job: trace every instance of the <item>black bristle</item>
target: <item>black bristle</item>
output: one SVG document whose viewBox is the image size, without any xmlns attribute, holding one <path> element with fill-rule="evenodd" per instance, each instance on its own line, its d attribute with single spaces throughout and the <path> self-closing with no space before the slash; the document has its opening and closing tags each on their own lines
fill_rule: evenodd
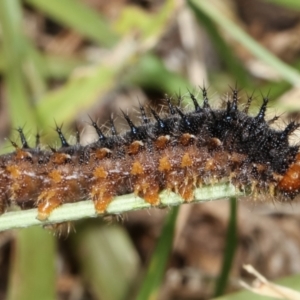
<svg viewBox="0 0 300 300">
<path fill-rule="evenodd" d="M 247 114 L 248 114 L 249 109 L 251 104 L 253 100 L 253 98 L 254 92 L 250 95 L 252 96 L 246 96 L 248 97 L 247 100 L 246 104 L 243 110 L 244 113 Z"/>
<path fill-rule="evenodd" d="M 191 125 L 187 116 L 177 107 L 176 108 L 176 109 L 178 113 L 184 122 L 185 125 L 189 127 Z"/>
<path fill-rule="evenodd" d="M 76 144 L 79 145 L 80 145 L 80 133 L 77 125 L 77 123 L 75 127 L 76 129 L 76 133 L 75 131 L 76 137 Z"/>
<path fill-rule="evenodd" d="M 17 127 L 17 130 L 19 134 L 21 141 L 23 150 L 24 149 L 29 149 L 30 147 L 28 145 L 27 141 L 23 132 L 23 130 L 20 126 L 18 129 Z"/>
<path fill-rule="evenodd" d="M 293 121 L 291 122 L 287 125 L 287 126 L 282 132 L 280 136 L 281 141 L 282 140 L 286 140 L 292 132 L 293 132 L 298 128 L 300 127 L 300 124 L 298 124 Z"/>
<path fill-rule="evenodd" d="M 228 101 L 226 103 L 226 114 L 227 116 L 230 115 L 231 109 L 231 103 L 232 102 Z"/>
<path fill-rule="evenodd" d="M 189 91 L 190 97 L 192 100 L 195 108 L 195 112 L 201 112 L 202 110 L 195 96 Z"/>
<path fill-rule="evenodd" d="M 209 103 L 208 102 L 209 100 L 207 96 L 207 90 L 205 86 L 202 87 L 204 88 L 199 88 L 202 90 L 203 102 L 203 108 L 205 109 L 209 109 L 210 107 Z"/>
<path fill-rule="evenodd" d="M 110 119 L 111 127 L 111 132 L 113 136 L 117 136 L 117 132 L 114 124 L 113 116 L 111 115 Z"/>
<path fill-rule="evenodd" d="M 127 114 L 126 115 L 124 111 L 120 109 L 122 113 L 130 128 L 131 132 L 133 135 L 137 135 L 137 129 Z"/>
<path fill-rule="evenodd" d="M 168 104 L 170 114 L 173 115 L 176 113 L 176 112 L 173 105 L 172 105 L 170 97 L 169 98 L 166 94 L 165 98 Z"/>
<path fill-rule="evenodd" d="M 10 139 L 9 140 L 12 146 L 16 149 L 20 148 L 19 147 L 16 142 L 15 142 Z"/>
<path fill-rule="evenodd" d="M 267 122 L 269 126 L 270 125 L 273 124 L 275 122 L 279 119 L 279 116 L 275 116 Z"/>
<path fill-rule="evenodd" d="M 35 147 L 39 149 L 40 147 L 40 135 L 37 131 L 37 133 L 35 137 Z"/>
<path fill-rule="evenodd" d="M 238 109 L 237 104 L 235 101 L 230 102 L 229 100 L 227 103 L 227 106 L 225 120 L 227 122 L 231 122 L 232 120 L 236 120 L 237 116 Z"/>
<path fill-rule="evenodd" d="M 166 125 L 163 121 L 153 109 L 151 109 L 151 112 L 156 120 L 158 124 L 160 129 L 165 129 L 166 127 Z"/>
<path fill-rule="evenodd" d="M 91 120 L 91 124 L 90 125 L 95 128 L 97 135 L 98 133 L 99 141 L 102 141 L 106 139 L 105 135 L 103 133 L 95 121 L 89 116 L 90 120 Z"/>
<path fill-rule="evenodd" d="M 269 100 L 268 97 L 264 97 L 263 99 L 263 103 L 258 114 L 255 118 L 257 121 L 264 121 L 266 109 L 267 109 L 267 105 Z"/>
<path fill-rule="evenodd" d="M 142 120 L 144 124 L 148 124 L 149 123 L 149 119 L 146 115 L 146 113 L 144 108 L 145 107 L 141 105 L 140 101 L 137 102 L 139 102 L 139 106 L 141 114 Z"/>
<path fill-rule="evenodd" d="M 183 97 L 181 94 L 181 93 L 180 89 L 178 93 L 176 93 L 177 103 L 177 105 L 175 106 L 181 107 L 182 103 Z"/>
<path fill-rule="evenodd" d="M 63 126 L 63 124 L 59 127 L 56 123 L 56 128 L 55 130 L 58 134 L 61 142 L 61 146 L 62 148 L 64 147 L 68 147 L 70 146 L 64 136 L 61 130 Z"/>
<path fill-rule="evenodd" d="M 49 145 L 48 145 L 52 153 L 56 153 L 57 151 L 57 150 Z"/>
<path fill-rule="evenodd" d="M 231 106 L 231 110 L 233 111 L 237 111 L 238 97 L 238 89 L 236 88 L 234 89 L 233 90 L 232 101 Z"/>
</svg>

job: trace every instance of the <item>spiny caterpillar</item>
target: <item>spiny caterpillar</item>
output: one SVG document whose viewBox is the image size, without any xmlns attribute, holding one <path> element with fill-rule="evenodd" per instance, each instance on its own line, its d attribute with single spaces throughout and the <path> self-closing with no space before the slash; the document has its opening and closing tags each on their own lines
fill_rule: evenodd
<svg viewBox="0 0 300 300">
<path fill-rule="evenodd" d="M 207 90 L 203 88 L 203 106 L 198 103 L 195 96 L 190 93 L 190 97 L 194 105 L 194 111 L 184 112 L 167 98 L 169 113 L 163 118 L 152 109 L 153 120 L 147 116 L 144 107 L 140 105 L 142 125 L 136 126 L 126 113 L 122 112 L 131 130 L 118 135 L 111 119 L 111 136 L 105 135 L 95 121 L 91 123 L 98 135 L 98 141 L 85 146 L 80 145 L 78 137 L 76 145 L 69 145 L 59 126 L 55 127 L 61 142 L 61 149 L 41 150 L 39 146 L 30 148 L 21 128 L 19 132 L 22 148 L 13 143 L 16 150 L 12 153 L 0 156 L 0 210 L 2 214 L 12 202 L 23 208 L 38 207 L 38 220 L 46 220 L 54 209 L 63 204 L 92 198 L 97 213 L 102 214 L 115 196 L 133 192 L 154 206 L 159 204 L 159 193 L 164 189 L 179 193 L 185 201 L 193 200 L 195 187 L 211 184 L 218 181 L 229 181 L 241 190 L 250 190 L 253 195 L 264 194 L 277 199 L 288 200 L 296 196 L 300 190 L 300 158 L 299 147 L 289 145 L 289 136 L 300 126 L 292 121 L 282 130 L 275 130 L 269 125 L 277 119 L 266 121 L 265 116 L 268 98 L 263 98 L 263 103 L 257 116 L 248 116 L 251 97 L 242 110 L 238 108 L 238 92 L 235 88 L 225 109 L 212 109 L 208 101 Z"/>
</svg>

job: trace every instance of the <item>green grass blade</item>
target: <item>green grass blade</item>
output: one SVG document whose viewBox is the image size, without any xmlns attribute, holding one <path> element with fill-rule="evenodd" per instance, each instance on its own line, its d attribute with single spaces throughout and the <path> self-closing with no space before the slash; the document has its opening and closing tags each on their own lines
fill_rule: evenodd
<svg viewBox="0 0 300 300">
<path fill-rule="evenodd" d="M 117 74 L 121 70 L 111 67 L 101 66 L 97 69 L 92 71 L 92 75 L 84 76 L 80 78 L 73 78 L 61 88 L 55 91 L 52 91 L 45 95 L 37 106 L 37 111 L 40 118 L 39 121 L 39 128 L 49 129 L 49 125 L 53 124 L 53 118 L 59 124 L 63 123 L 68 125 L 76 117 L 79 112 L 90 107 L 96 100 L 99 97 L 112 89 L 115 83 Z"/>
<path fill-rule="evenodd" d="M 245 88 L 249 85 L 248 77 L 244 68 L 237 58 L 234 55 L 232 51 L 225 42 L 219 33 L 215 25 L 209 17 L 205 14 L 191 1 L 187 2 L 193 11 L 195 15 L 198 22 L 203 24 L 213 43 L 215 48 L 223 62 L 227 67 L 235 78 L 237 78 L 238 84 Z"/>
<path fill-rule="evenodd" d="M 56 299 L 55 294 L 55 263 L 54 259 L 55 247 L 55 241 L 54 236 L 41 228 L 36 227 L 22 230 L 17 233 L 13 255 L 11 262 L 10 277 L 8 293 L 6 300 L 21 300 L 36 299 L 51 300 Z"/>
<path fill-rule="evenodd" d="M 102 18 L 100 14 L 95 12 L 92 8 L 90 8 L 79 1 L 73 0 L 53 0 L 49 1 L 41 0 L 26 0 L 27 3 L 39 9 L 59 22 L 72 28 L 80 33 L 84 36 L 92 40 L 101 45 L 107 46 L 111 46 L 115 44 L 118 39 L 116 35 L 108 25 L 108 23 Z"/>
<path fill-rule="evenodd" d="M 128 41 L 115 48 L 108 55 L 104 57 L 101 64 L 91 67 L 78 69 L 76 73 L 69 80 L 65 85 L 58 89 L 47 93 L 40 101 L 36 108 L 39 118 L 39 128 L 44 129 L 53 124 L 53 117 L 58 124 L 68 124 L 73 121 L 76 116 L 83 111 L 91 107 L 93 103 L 99 99 L 109 91 L 118 85 L 120 78 L 120 74 L 127 74 L 121 71 L 130 66 L 130 60 L 136 53 L 136 45 L 130 41 Z M 123 50 L 120 56 L 120 46 Z"/>
<path fill-rule="evenodd" d="M 76 233 L 71 236 L 72 243 L 70 246 L 74 249 L 74 253 L 79 264 L 82 277 L 87 283 L 88 288 L 94 299 L 117 300 L 124 300 L 132 288 L 139 269 L 139 258 L 136 250 L 125 229 L 121 226 L 109 226 L 106 224 L 99 226 L 99 219 L 95 222 L 87 222 L 80 225 L 84 226 L 77 226 Z"/>
<path fill-rule="evenodd" d="M 76 57 L 53 55 L 45 55 L 43 56 L 42 56 L 44 68 L 45 68 L 45 74 L 46 78 L 64 79 L 68 78 L 75 68 L 80 67 L 88 66 L 88 63 L 82 59 Z M 1 60 L 0 62 L 0 67 L 1 65 Z"/>
<path fill-rule="evenodd" d="M 124 36 L 130 35 L 138 30 L 140 43 L 143 44 L 148 40 L 149 43 L 153 45 L 155 44 L 169 25 L 170 19 L 175 15 L 176 11 L 176 0 L 166 0 L 160 8 L 155 14 L 148 11 L 144 10 L 137 6 L 129 5 L 124 7 L 120 16 L 116 22 L 114 26 L 117 32 Z"/>
<path fill-rule="evenodd" d="M 263 47 L 232 21 L 225 16 L 218 8 L 209 1 L 193 0 L 188 0 L 188 2 L 198 8 L 222 28 L 235 39 L 248 49 L 251 53 L 272 67 L 287 81 L 296 86 L 300 86 L 300 73 L 296 70 L 283 62 Z"/>
<path fill-rule="evenodd" d="M 226 244 L 223 259 L 223 263 L 221 273 L 217 282 L 215 292 L 215 297 L 222 295 L 225 291 L 229 276 L 234 257 L 235 252 L 237 244 L 237 226 L 236 222 L 237 216 L 237 201 L 236 197 L 230 197 L 230 215 L 227 233 L 226 240 Z"/>
<path fill-rule="evenodd" d="M 25 63 L 26 53 L 24 41 L 24 37 L 22 34 L 22 26 L 21 22 L 22 18 L 21 7 L 18 0 L 0 0 L 0 23 L 2 31 L 4 56 L 5 60 L 5 72 L 4 72 L 8 101 L 11 120 L 13 126 L 22 126 L 25 124 L 32 128 L 36 125 L 35 117 L 30 104 L 30 97 L 29 97 L 25 82 L 25 77 L 22 72 L 22 67 Z"/>
<path fill-rule="evenodd" d="M 264 1 L 280 5 L 284 6 L 288 8 L 300 10 L 300 4 L 299 0 L 264 0 Z"/>
<path fill-rule="evenodd" d="M 160 58 L 153 54 L 149 53 L 141 57 L 139 61 L 135 66 L 129 73 L 127 77 L 125 82 L 128 84 L 134 84 L 142 87 L 147 89 L 158 90 L 168 94 L 171 96 L 175 93 L 186 93 L 187 89 L 192 91 L 194 87 L 185 79 L 181 76 L 175 73 L 169 71 L 165 66 Z"/>
<path fill-rule="evenodd" d="M 4 57 L 5 55 L 3 50 L 1 46 L 0 49 L 0 74 L 4 73 L 6 63 L 5 65 L 5 57 Z"/>
<path fill-rule="evenodd" d="M 169 259 L 172 248 L 173 237 L 175 228 L 176 220 L 179 208 L 177 207 L 171 210 L 167 218 L 165 223 L 161 234 L 152 257 L 145 277 L 138 295 L 137 300 L 153 300 L 157 299 L 157 297 L 165 271 L 166 265 Z"/>
<path fill-rule="evenodd" d="M 43 96 L 46 91 L 47 87 L 45 73 L 45 66 L 40 52 L 36 48 L 34 44 L 28 39 L 24 36 L 24 45 L 26 53 L 26 62 L 24 65 L 24 72 L 26 75 L 26 80 L 30 88 L 31 95 L 35 102 L 39 100 Z"/>
</svg>

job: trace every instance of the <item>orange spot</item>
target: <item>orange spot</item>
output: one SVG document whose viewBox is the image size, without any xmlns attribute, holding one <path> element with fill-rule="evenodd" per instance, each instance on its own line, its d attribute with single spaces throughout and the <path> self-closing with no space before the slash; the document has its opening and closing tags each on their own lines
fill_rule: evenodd
<svg viewBox="0 0 300 300">
<path fill-rule="evenodd" d="M 71 156 L 69 154 L 61 153 L 55 152 L 57 153 L 53 153 L 51 158 L 53 162 L 53 163 L 61 165 L 61 164 L 65 164 L 67 161 L 71 159 Z"/>
<path fill-rule="evenodd" d="M 260 164 L 256 164 L 255 166 L 257 171 L 259 172 L 263 172 L 268 168 L 264 165 Z"/>
<path fill-rule="evenodd" d="M 138 161 L 137 161 L 133 163 L 132 168 L 130 173 L 132 174 L 130 175 L 140 175 L 144 173 L 144 170 L 140 162 Z"/>
<path fill-rule="evenodd" d="M 185 133 L 181 135 L 180 138 L 180 142 L 183 146 L 187 146 L 191 144 L 196 138 L 195 136 L 188 133 Z"/>
<path fill-rule="evenodd" d="M 140 183 L 140 190 L 142 193 L 142 195 L 145 195 L 146 194 L 148 189 L 150 189 L 150 184 L 149 180 L 146 179 L 148 178 L 143 178 L 141 182 Z"/>
<path fill-rule="evenodd" d="M 209 159 L 209 161 L 208 159 L 205 166 L 205 170 L 207 171 L 211 171 L 215 169 L 215 161 L 213 159 Z"/>
<path fill-rule="evenodd" d="M 94 202 L 94 204 L 95 210 L 97 214 L 102 214 L 106 211 L 107 207 L 112 200 L 113 200 L 113 196 L 111 192 L 109 192 L 108 187 L 105 185 L 104 185 L 99 188 L 98 186 L 93 186 L 91 193 L 91 196 Z"/>
<path fill-rule="evenodd" d="M 63 180 L 63 176 L 62 176 L 61 172 L 58 171 L 58 170 L 54 170 L 50 172 L 49 175 L 49 176 L 54 183 L 59 183 Z"/>
<path fill-rule="evenodd" d="M 185 153 L 183 157 L 182 156 L 181 167 L 183 167 L 181 168 L 188 167 L 192 166 L 193 162 L 189 154 L 190 153 Z"/>
<path fill-rule="evenodd" d="M 158 184 L 153 177 L 139 177 L 139 179 L 135 182 L 134 187 L 134 193 L 144 199 L 144 200 L 152 205 L 158 205 L 160 201 L 159 200 L 159 193 L 160 189 Z"/>
<path fill-rule="evenodd" d="M 245 155 L 234 152 L 229 158 L 232 164 L 238 164 L 242 163 L 245 159 Z"/>
<path fill-rule="evenodd" d="M 138 153 L 144 146 L 143 142 L 139 141 L 135 141 L 131 143 L 128 148 L 128 154 L 133 154 L 133 155 Z"/>
<path fill-rule="evenodd" d="M 159 196 L 159 189 L 158 185 L 156 186 L 151 185 L 151 187 L 144 193 L 143 198 L 144 200 L 152 205 L 158 205 L 160 203 Z"/>
<path fill-rule="evenodd" d="M 112 152 L 112 151 L 107 148 L 99 148 L 101 149 L 97 149 L 95 152 L 95 157 L 96 159 L 100 159 L 100 160 L 104 158 L 109 156 Z"/>
<path fill-rule="evenodd" d="M 11 176 L 15 179 L 19 178 L 21 174 L 21 171 L 18 166 L 14 165 L 10 165 L 12 166 L 7 166 L 6 169 L 9 173 L 10 171 Z"/>
<path fill-rule="evenodd" d="M 11 198 L 12 200 L 16 200 L 18 197 L 18 195 L 20 191 L 20 186 L 18 182 L 13 182 L 10 187 L 11 191 Z"/>
<path fill-rule="evenodd" d="M 181 187 L 180 186 L 179 192 L 180 196 L 186 201 L 192 201 L 194 198 L 194 188 L 192 184 L 191 183 L 187 183 L 189 184 L 186 184 Z"/>
<path fill-rule="evenodd" d="M 98 167 L 94 170 L 93 174 L 96 178 L 100 179 L 107 178 L 108 174 L 108 172 L 104 170 L 104 168 L 102 167 Z"/>
<path fill-rule="evenodd" d="M 300 188 L 300 152 L 296 157 L 296 161 L 292 164 L 285 174 L 281 180 L 278 185 L 278 188 L 284 191 L 289 192 L 295 192 L 299 190 Z"/>
<path fill-rule="evenodd" d="M 106 210 L 110 202 L 112 201 L 113 197 L 110 195 L 105 195 L 107 196 L 102 196 L 102 197 L 96 200 L 94 200 L 94 204 L 95 210 L 97 214 L 103 214 Z"/>
<path fill-rule="evenodd" d="M 144 177 L 140 177 L 136 180 L 135 181 L 133 189 L 134 189 L 134 194 L 143 197 L 143 196 L 146 192 L 146 191 L 149 187 L 149 182 L 146 177 L 142 176 Z"/>
<path fill-rule="evenodd" d="M 210 138 L 208 144 L 208 146 L 210 149 L 214 149 L 222 145 L 222 142 L 217 138 Z"/>
<path fill-rule="evenodd" d="M 170 137 L 169 135 L 164 135 L 166 136 L 159 136 L 154 143 L 155 143 L 156 148 L 161 150 L 165 149 L 168 143 L 169 143 Z"/>
<path fill-rule="evenodd" d="M 16 152 L 16 157 L 18 160 L 22 160 L 27 158 L 31 158 L 32 157 L 31 153 L 28 152 L 21 149 L 17 149 Z"/>
<path fill-rule="evenodd" d="M 159 160 L 159 165 L 158 170 L 162 172 L 165 171 L 170 171 L 172 167 L 170 162 L 167 156 L 165 156 Z"/>
<path fill-rule="evenodd" d="M 43 192 L 39 195 L 38 200 L 40 202 L 38 205 L 38 213 L 37 218 L 41 221 L 48 219 L 48 218 L 53 210 L 58 207 L 62 204 L 62 200 L 58 192 L 54 190 L 48 190 Z"/>
</svg>

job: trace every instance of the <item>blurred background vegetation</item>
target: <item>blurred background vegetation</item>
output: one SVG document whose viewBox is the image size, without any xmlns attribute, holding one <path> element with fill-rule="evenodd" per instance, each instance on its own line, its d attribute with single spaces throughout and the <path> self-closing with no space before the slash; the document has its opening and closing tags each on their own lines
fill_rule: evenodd
<svg viewBox="0 0 300 300">
<path fill-rule="evenodd" d="M 220 106 L 220 99 L 226 99 L 228 90 L 236 85 L 242 90 L 240 94 L 242 103 L 255 89 L 253 109 L 260 103 L 262 94 L 270 96 L 270 115 L 287 111 L 296 119 L 300 110 L 300 5 L 298 0 L 191 0 L 187 1 L 179 0 L 0 0 L 0 133 L 2 153 L 13 150 L 5 138 L 19 142 L 15 128 L 23 126 L 30 143 L 34 146 L 34 137 L 37 131 L 42 134 L 43 145 L 55 146 L 54 120 L 59 124 L 64 124 L 64 129 L 71 141 L 74 136 L 75 123 L 80 132 L 83 145 L 92 141 L 96 138 L 89 124 L 89 115 L 105 126 L 111 112 L 115 116 L 119 133 L 124 132 L 126 124 L 118 116 L 120 108 L 129 112 L 132 118 L 139 118 L 136 113 L 138 101 L 163 111 L 163 95 L 186 95 L 188 90 L 199 93 L 198 86 L 208 85 L 212 105 Z M 24 299 L 102 299 L 106 300 L 147 299 L 207 299 L 240 290 L 238 279 L 251 280 L 242 269 L 243 264 L 250 263 L 270 280 L 292 275 L 284 281 L 287 286 L 299 290 L 300 275 L 300 207 L 296 202 L 291 205 L 244 202 L 237 208 L 235 200 L 186 206 L 166 211 L 154 210 L 129 213 L 116 219 L 104 220 L 99 219 L 77 222 L 74 229 L 66 238 L 58 237 L 39 227 L 0 233 L 0 299 L 20 300 Z M 221 299 L 253 299 L 253 295 L 246 291 L 225 296 Z M 185 97 L 183 105 L 188 106 L 189 100 Z M 255 299 L 270 299 L 258 295 Z"/>
</svg>

